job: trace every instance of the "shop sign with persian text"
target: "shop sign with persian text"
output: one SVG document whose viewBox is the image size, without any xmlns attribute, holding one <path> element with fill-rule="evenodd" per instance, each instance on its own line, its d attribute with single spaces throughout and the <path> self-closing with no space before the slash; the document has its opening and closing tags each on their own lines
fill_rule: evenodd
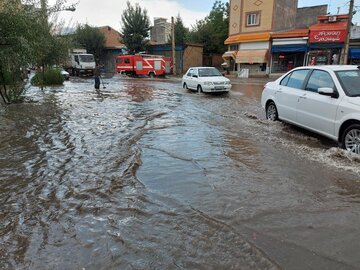
<svg viewBox="0 0 360 270">
<path fill-rule="evenodd" d="M 344 43 L 346 40 L 346 31 L 344 30 L 315 30 L 310 32 L 310 37 L 309 42 L 312 43 Z"/>
</svg>

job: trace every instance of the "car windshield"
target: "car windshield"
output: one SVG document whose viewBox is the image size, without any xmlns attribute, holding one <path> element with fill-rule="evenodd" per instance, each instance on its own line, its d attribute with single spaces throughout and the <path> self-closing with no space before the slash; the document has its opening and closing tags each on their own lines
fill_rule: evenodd
<svg viewBox="0 0 360 270">
<path fill-rule="evenodd" d="M 80 61 L 85 62 L 94 62 L 94 58 L 93 55 L 80 55 L 79 58 L 80 56 Z"/>
<path fill-rule="evenodd" d="M 347 96 L 353 97 L 360 96 L 360 70 L 348 70 L 346 71 L 337 71 L 336 73 L 343 88 Z"/>
<path fill-rule="evenodd" d="M 213 68 L 200 68 L 199 71 L 199 77 L 207 77 L 222 76 L 222 75 L 217 69 Z"/>
</svg>

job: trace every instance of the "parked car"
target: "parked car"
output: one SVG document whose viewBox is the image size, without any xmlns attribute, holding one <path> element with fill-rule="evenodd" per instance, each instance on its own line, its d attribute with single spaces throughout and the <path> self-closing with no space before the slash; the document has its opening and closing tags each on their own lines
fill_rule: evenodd
<svg viewBox="0 0 360 270">
<path fill-rule="evenodd" d="M 63 69 L 60 70 L 60 71 L 62 75 L 64 78 L 64 80 L 69 80 L 70 76 L 70 74 L 66 71 Z"/>
<path fill-rule="evenodd" d="M 231 89 L 231 85 L 230 80 L 222 75 L 216 68 L 212 67 L 190 67 L 182 79 L 183 88 L 195 90 L 199 92 L 227 92 Z"/>
<path fill-rule="evenodd" d="M 266 112 L 266 118 L 274 121 L 278 119 L 291 123 L 322 135 L 339 142 L 341 147 L 357 154 L 360 154 L 360 67 L 355 66 L 337 65 L 332 66 L 322 66 L 302 67 L 294 69 L 273 82 L 267 83 L 262 94 L 261 103 Z"/>
<path fill-rule="evenodd" d="M 55 65 L 54 64 L 53 68 L 59 70 L 64 79 L 65 80 L 69 80 L 70 76 L 70 74 L 66 71 L 65 71 L 63 67 Z"/>
</svg>

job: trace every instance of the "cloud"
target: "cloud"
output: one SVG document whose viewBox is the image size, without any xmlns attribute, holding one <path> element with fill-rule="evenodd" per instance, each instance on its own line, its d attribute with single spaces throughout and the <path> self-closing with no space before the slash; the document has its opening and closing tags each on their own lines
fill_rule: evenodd
<svg viewBox="0 0 360 270">
<path fill-rule="evenodd" d="M 126 7 L 126 0 L 81 0 L 79 3 L 75 12 L 62 11 L 58 18 L 75 23 L 77 22 L 82 24 L 87 23 L 93 26 L 101 26 L 108 25 L 120 31 L 121 25 L 121 16 Z M 153 21 L 154 17 L 162 17 L 167 18 L 170 23 L 172 16 L 176 17 L 179 13 L 182 18 L 185 26 L 190 27 L 195 24 L 197 20 L 203 19 L 209 12 L 199 12 L 193 11 L 189 8 L 183 7 L 178 1 L 172 0 L 130 0 L 131 4 L 139 3 L 140 7 L 147 9 L 151 24 Z M 68 0 L 68 4 L 76 3 L 76 1 Z M 52 4 L 56 0 L 50 0 L 48 4 Z"/>
</svg>

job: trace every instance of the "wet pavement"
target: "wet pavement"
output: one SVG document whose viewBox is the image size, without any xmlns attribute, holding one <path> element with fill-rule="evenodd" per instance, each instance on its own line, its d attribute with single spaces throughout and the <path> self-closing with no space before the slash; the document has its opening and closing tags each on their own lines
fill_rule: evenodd
<svg viewBox="0 0 360 270">
<path fill-rule="evenodd" d="M 62 87 L 47 88 L 43 92 L 36 88 L 29 88 L 26 103 L 0 107 L 0 242 L 0 269 L 359 269 L 360 231 L 360 158 L 337 148 L 335 143 L 308 132 L 283 123 L 266 121 L 260 103 L 261 93 L 265 80 L 235 80 L 231 93 L 223 95 L 198 94 L 182 89 L 180 80 L 158 79 L 135 79 L 116 77 L 104 80 L 104 87 L 97 92 L 93 89 L 92 80 L 73 78 Z"/>
</svg>

